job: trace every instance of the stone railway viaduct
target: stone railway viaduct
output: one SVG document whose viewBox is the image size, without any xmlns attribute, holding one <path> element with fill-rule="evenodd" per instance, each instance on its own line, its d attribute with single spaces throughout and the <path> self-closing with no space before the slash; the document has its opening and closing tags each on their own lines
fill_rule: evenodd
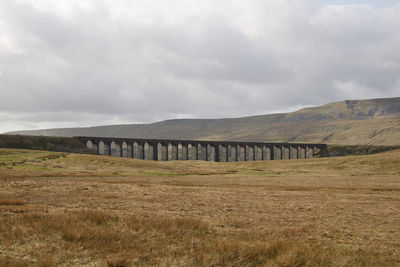
<svg viewBox="0 0 400 267">
<path fill-rule="evenodd" d="M 282 143 L 242 142 L 218 141 L 171 140 L 161 139 L 146 139 L 124 138 L 98 137 L 87 137 L 80 136 L 74 138 L 85 144 L 89 148 L 95 150 L 97 154 L 140 159 L 165 161 L 172 160 L 198 160 L 222 162 L 241 161 L 272 160 L 295 159 L 301 159 L 312 158 L 317 152 L 327 150 L 327 144 Z"/>
</svg>

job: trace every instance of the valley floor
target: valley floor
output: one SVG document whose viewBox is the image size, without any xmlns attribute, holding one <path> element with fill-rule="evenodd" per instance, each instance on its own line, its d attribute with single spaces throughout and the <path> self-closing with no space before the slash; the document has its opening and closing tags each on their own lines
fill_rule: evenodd
<svg viewBox="0 0 400 267">
<path fill-rule="evenodd" d="M 133 265 L 196 266 L 400 266 L 400 150 L 373 155 L 301 160 L 225 163 L 194 161 L 157 162 L 100 156 L 24 150 L 0 149 L 0 266 L 129 266 Z"/>
</svg>

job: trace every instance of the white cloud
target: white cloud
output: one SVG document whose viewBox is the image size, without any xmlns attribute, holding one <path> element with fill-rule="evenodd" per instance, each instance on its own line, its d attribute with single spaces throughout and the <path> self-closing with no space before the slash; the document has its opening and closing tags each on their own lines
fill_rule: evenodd
<svg viewBox="0 0 400 267">
<path fill-rule="evenodd" d="M 154 0 L 150 1 L 98 0 L 79 1 L 63 0 L 0 0 L 0 68 L 3 74 L 0 80 L 0 108 L 2 123 L 0 131 L 28 127 L 23 117 L 9 118 L 12 114 L 32 114 L 36 119 L 34 125 L 67 126 L 104 124 L 111 122 L 148 122 L 175 117 L 230 117 L 257 114 L 279 110 L 291 110 L 297 106 L 317 105 L 336 100 L 395 96 L 399 95 L 400 37 L 400 5 L 383 8 L 371 5 L 327 5 L 318 0 L 230 1 Z M 65 114 L 57 117 L 46 117 L 45 114 Z M 12 122 L 13 127 L 4 125 L 4 121 Z"/>
</svg>

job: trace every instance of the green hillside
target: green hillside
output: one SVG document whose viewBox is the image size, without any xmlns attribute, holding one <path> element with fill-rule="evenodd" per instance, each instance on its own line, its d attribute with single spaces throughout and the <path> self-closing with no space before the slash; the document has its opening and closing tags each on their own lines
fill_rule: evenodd
<svg viewBox="0 0 400 267">
<path fill-rule="evenodd" d="M 63 137 L 35 136 L 8 135 L 0 135 L 0 148 L 10 148 L 27 149 L 38 150 L 57 151 L 62 152 L 85 153 L 95 153 L 89 149 L 83 144 L 77 140 L 73 138 Z"/>
<path fill-rule="evenodd" d="M 168 120 L 150 124 L 133 125 L 120 125 L 79 128 L 51 129 L 44 130 L 11 132 L 11 134 L 58 136 L 101 136 L 146 138 L 222 140 L 280 142 L 321 142 L 330 144 L 353 145 L 400 145 L 400 97 L 394 98 L 363 100 L 349 100 L 340 102 L 330 103 L 319 107 L 305 108 L 295 112 L 226 119 L 184 119 Z"/>
</svg>

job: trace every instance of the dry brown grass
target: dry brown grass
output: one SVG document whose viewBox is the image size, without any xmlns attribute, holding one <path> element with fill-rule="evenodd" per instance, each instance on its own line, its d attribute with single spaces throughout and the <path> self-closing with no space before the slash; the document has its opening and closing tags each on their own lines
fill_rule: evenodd
<svg viewBox="0 0 400 267">
<path fill-rule="evenodd" d="M 25 204 L 25 201 L 24 200 L 11 198 L 9 199 L 0 199 L 0 206 L 11 206 L 9 205 L 16 206 L 21 206 Z"/>
<path fill-rule="evenodd" d="M 0 266 L 146 266 L 151 265 L 178 266 L 400 266 L 400 150 L 368 156 L 305 160 L 231 163 L 187 162 L 154 162 L 97 156 L 69 154 L 59 158 L 60 153 L 7 150 L 0 150 L 0 202 Z"/>
</svg>

